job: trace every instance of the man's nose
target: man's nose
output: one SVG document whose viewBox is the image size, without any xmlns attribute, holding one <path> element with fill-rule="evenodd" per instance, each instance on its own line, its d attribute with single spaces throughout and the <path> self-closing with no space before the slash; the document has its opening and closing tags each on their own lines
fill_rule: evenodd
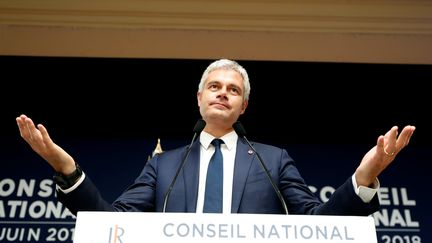
<svg viewBox="0 0 432 243">
<path fill-rule="evenodd" d="M 221 97 L 226 98 L 227 96 L 227 87 L 223 86 L 225 87 L 223 87 L 220 89 L 219 89 L 218 93 L 218 97 Z"/>
</svg>

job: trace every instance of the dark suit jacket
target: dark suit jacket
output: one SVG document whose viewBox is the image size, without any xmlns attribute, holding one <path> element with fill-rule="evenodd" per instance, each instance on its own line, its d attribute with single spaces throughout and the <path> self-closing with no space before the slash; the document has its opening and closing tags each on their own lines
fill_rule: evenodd
<svg viewBox="0 0 432 243">
<path fill-rule="evenodd" d="M 112 203 L 105 202 L 87 174 L 83 183 L 70 193 L 66 194 L 58 192 L 58 198 L 74 215 L 79 211 L 130 211 L 159 212 L 163 210 L 164 197 L 179 165 L 186 152 L 186 146 L 154 156 L 146 165 L 140 175 L 130 187 L 122 193 L 118 199 Z M 257 143 L 253 143 L 254 148 L 258 151 L 270 173 L 273 180 L 279 188 L 287 204 L 289 214 L 317 214 L 340 215 L 369 215 L 379 209 L 379 203 L 376 195 L 370 203 L 365 203 L 356 195 L 352 184 L 351 177 L 335 191 L 329 201 L 322 204 L 318 199 L 308 188 L 296 167 L 294 162 L 285 150 L 273 146 Z M 257 157 L 255 153 L 250 153 L 248 145 L 240 137 L 238 140 L 234 171 L 231 213 L 258 213 L 277 214 L 284 213 L 282 206 Z M 195 212 L 197 202 L 200 153 L 200 144 L 197 139 L 192 146 L 189 157 L 174 186 L 166 208 L 166 212 Z"/>
</svg>

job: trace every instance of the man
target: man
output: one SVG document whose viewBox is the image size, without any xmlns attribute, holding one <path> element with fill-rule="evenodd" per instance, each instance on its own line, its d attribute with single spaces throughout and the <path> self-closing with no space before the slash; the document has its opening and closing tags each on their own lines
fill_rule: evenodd
<svg viewBox="0 0 432 243">
<path fill-rule="evenodd" d="M 192 144 L 189 156 L 177 179 L 166 207 L 166 212 L 213 212 L 206 209 L 208 191 L 206 183 L 214 174 L 207 175 L 207 169 L 212 167 L 212 154 L 219 154 L 223 161 L 223 182 L 220 193 L 219 212 L 226 213 L 284 213 L 284 208 L 260 164 L 256 154 L 250 148 L 244 139 L 239 138 L 233 128 L 234 124 L 247 108 L 250 90 L 249 79 L 246 70 L 234 61 L 222 59 L 214 62 L 205 70 L 198 88 L 197 99 L 200 113 L 206 124 L 198 139 Z M 162 153 L 149 160 L 140 175 L 130 187 L 124 192 L 112 204 L 105 201 L 87 175 L 81 171 L 71 156 L 51 140 L 45 127 L 40 124 L 36 127 L 31 119 L 24 115 L 16 118 L 21 135 L 28 144 L 53 167 L 57 174 L 56 181 L 59 188 L 58 199 L 75 214 L 80 210 L 137 211 L 153 211 L 160 212 L 164 210 L 165 195 L 187 151 L 187 146 Z M 396 155 L 407 145 L 415 129 L 415 126 L 405 126 L 398 137 L 398 129 L 395 125 L 384 135 L 378 137 L 377 143 L 363 158 L 352 177 L 348 178 L 334 193 L 328 202 L 322 204 L 308 188 L 295 166 L 294 162 L 285 150 L 273 146 L 257 143 L 252 144 L 265 162 L 272 179 L 277 184 L 290 214 L 368 215 L 378 210 L 379 204 L 376 193 L 379 184 L 376 177 L 394 160 Z M 212 141 L 216 138 L 222 139 L 222 145 L 213 145 Z"/>
</svg>

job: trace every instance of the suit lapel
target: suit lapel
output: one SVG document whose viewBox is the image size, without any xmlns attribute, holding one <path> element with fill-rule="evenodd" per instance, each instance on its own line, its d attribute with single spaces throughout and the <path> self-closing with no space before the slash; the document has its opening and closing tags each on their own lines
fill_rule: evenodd
<svg viewBox="0 0 432 243">
<path fill-rule="evenodd" d="M 231 213 L 238 213 L 239 206 L 241 201 L 247 178 L 251 164 L 255 154 L 253 152 L 249 147 L 243 140 L 244 139 L 238 138 L 236 153 L 234 169 L 233 185 L 232 200 L 232 204 Z"/>
<path fill-rule="evenodd" d="M 183 174 L 185 188 L 186 196 L 186 206 L 187 212 L 196 212 L 196 206 L 198 194 L 199 174 L 200 149 L 200 143 L 198 138 L 192 145 L 192 149 L 191 150 L 188 158 L 184 167 Z"/>
</svg>

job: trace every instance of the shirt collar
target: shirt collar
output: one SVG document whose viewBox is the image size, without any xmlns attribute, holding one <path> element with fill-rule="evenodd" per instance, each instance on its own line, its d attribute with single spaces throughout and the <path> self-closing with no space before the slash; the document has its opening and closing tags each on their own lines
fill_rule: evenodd
<svg viewBox="0 0 432 243">
<path fill-rule="evenodd" d="M 228 150 L 230 150 L 236 145 L 238 137 L 237 133 L 234 130 L 230 132 L 219 138 L 223 140 L 225 145 L 227 146 Z M 204 131 L 202 131 L 200 135 L 200 142 L 203 147 L 207 150 L 212 141 L 216 138 L 212 135 Z"/>
</svg>

